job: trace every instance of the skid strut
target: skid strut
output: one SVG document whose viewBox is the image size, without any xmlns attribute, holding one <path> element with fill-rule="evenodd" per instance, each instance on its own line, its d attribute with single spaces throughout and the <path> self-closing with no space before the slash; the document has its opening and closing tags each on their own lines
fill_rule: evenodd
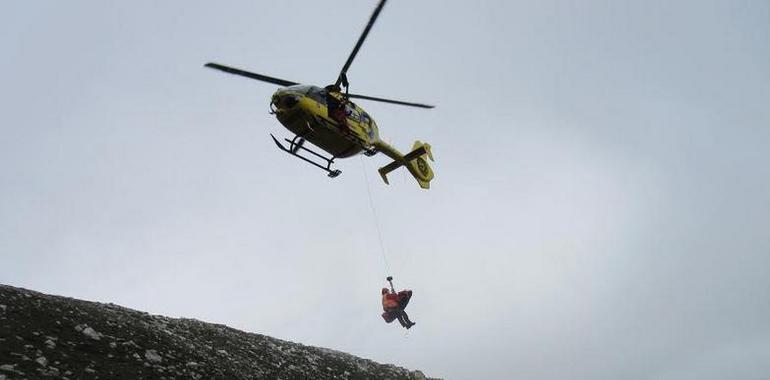
<svg viewBox="0 0 770 380">
<path fill-rule="evenodd" d="M 285 152 L 325 171 L 326 171 L 328 176 L 332 178 L 339 176 L 341 174 L 341 170 L 336 169 L 332 170 L 331 167 L 334 161 L 335 157 L 328 158 L 310 149 L 304 147 L 305 139 L 300 135 L 295 136 L 292 140 L 283 139 L 290 144 L 288 149 L 271 134 L 269 134 L 278 147 Z M 314 161 L 300 154 L 300 151 L 308 152 L 314 156 L 319 158 L 325 162 L 325 165 Z"/>
</svg>

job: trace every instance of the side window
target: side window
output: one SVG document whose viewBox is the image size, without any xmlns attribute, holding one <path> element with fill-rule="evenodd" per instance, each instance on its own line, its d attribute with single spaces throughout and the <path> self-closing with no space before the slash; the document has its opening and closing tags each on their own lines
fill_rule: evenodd
<svg viewBox="0 0 770 380">
<path fill-rule="evenodd" d="M 349 103 L 349 102 L 345 104 L 345 111 L 347 116 L 355 120 L 360 119 L 360 115 L 356 112 L 355 106 L 351 103 Z"/>
<path fill-rule="evenodd" d="M 369 115 L 362 111 L 361 116 L 361 123 L 364 127 L 365 130 L 367 134 L 370 138 L 374 138 L 375 136 L 375 131 L 376 125 L 370 117 Z"/>
</svg>

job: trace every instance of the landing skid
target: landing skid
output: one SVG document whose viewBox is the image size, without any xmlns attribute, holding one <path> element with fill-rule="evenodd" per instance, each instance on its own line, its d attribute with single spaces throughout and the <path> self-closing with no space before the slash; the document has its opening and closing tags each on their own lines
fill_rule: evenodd
<svg viewBox="0 0 770 380">
<path fill-rule="evenodd" d="M 283 139 L 290 144 L 288 149 L 271 134 L 269 134 L 278 147 L 285 152 L 304 161 L 325 171 L 329 177 L 333 178 L 339 176 L 342 171 L 337 169 L 333 170 L 331 168 L 335 157 L 328 158 L 314 151 L 304 147 L 305 139 L 298 135 L 291 140 Z M 319 158 L 327 164 L 325 165 L 314 161 L 300 154 L 300 151 L 308 152 L 314 156 Z"/>
</svg>

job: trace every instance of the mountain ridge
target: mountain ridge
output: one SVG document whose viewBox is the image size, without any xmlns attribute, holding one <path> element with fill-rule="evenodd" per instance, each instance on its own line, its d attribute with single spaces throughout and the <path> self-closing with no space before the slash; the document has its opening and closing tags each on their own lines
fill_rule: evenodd
<svg viewBox="0 0 770 380">
<path fill-rule="evenodd" d="M 396 379 L 420 380 L 429 379 L 420 371 L 413 371 L 390 364 L 382 364 L 336 350 L 299 344 L 255 333 L 244 332 L 227 326 L 186 318 L 173 318 L 150 314 L 110 303 L 106 304 L 47 294 L 0 284 L 0 380 L 31 378 L 88 379 L 320 379 Z"/>
</svg>

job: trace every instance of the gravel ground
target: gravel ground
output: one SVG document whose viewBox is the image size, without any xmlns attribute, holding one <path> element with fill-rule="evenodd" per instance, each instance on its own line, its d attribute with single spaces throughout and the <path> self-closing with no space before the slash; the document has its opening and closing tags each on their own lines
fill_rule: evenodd
<svg viewBox="0 0 770 380">
<path fill-rule="evenodd" d="M 420 371 L 413 371 L 356 357 L 342 352 L 284 341 L 259 334 L 247 333 L 224 326 L 191 319 L 177 319 L 148 314 L 111 304 L 104 304 L 45 294 L 0 284 L 0 380 L 49 378 L 68 379 L 369 379 L 427 379 Z"/>
</svg>

